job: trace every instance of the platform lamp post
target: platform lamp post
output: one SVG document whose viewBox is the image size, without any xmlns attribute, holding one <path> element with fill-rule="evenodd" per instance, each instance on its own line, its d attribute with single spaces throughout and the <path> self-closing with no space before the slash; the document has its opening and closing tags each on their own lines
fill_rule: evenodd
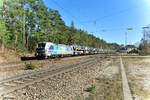
<svg viewBox="0 0 150 100">
<path fill-rule="evenodd" d="M 146 26 L 144 26 L 143 28 L 142 26 L 143 32 L 143 38 L 144 48 L 146 48 L 146 29 L 150 28 Z M 145 50 L 145 52 L 146 52 L 146 51 Z"/>
<path fill-rule="evenodd" d="M 125 33 L 125 48 L 127 45 L 127 31 L 131 30 L 133 30 L 133 28 L 127 28 L 127 30 Z"/>
<path fill-rule="evenodd" d="M 146 26 L 141 28 L 144 30 L 143 35 L 144 42 L 146 39 L 146 29 L 150 28 Z"/>
</svg>

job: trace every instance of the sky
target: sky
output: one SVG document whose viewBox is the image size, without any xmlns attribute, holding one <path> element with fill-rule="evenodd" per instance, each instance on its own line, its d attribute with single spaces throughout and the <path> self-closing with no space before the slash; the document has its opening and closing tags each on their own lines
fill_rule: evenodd
<svg viewBox="0 0 150 100">
<path fill-rule="evenodd" d="M 73 22 L 74 20 L 75 27 L 78 29 L 82 29 L 86 31 L 91 34 L 95 35 L 95 36 L 105 40 L 108 42 L 115 42 L 119 44 L 125 44 L 125 33 L 127 33 L 127 43 L 130 44 L 134 44 L 140 41 L 143 35 L 142 31 L 142 27 L 146 26 L 150 24 L 150 0 L 44 0 L 44 1 L 48 8 L 59 10 L 59 11 L 62 16 L 62 18 L 65 22 L 67 26 L 70 26 L 72 20 Z M 129 28 L 133 28 L 133 30 L 126 30 Z"/>
</svg>

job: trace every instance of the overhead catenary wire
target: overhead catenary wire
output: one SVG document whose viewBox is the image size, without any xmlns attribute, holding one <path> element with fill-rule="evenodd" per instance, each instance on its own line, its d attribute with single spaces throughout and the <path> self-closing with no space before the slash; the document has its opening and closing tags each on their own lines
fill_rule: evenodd
<svg viewBox="0 0 150 100">
<path fill-rule="evenodd" d="M 115 28 L 101 28 L 100 30 L 94 31 L 90 31 L 93 33 L 102 32 L 115 31 L 120 31 L 124 30 L 124 31 L 128 30 L 129 27 L 117 27 Z M 137 26 L 131 27 L 133 31 L 134 30 L 141 29 L 142 31 L 142 26 L 144 25 L 141 25 Z M 146 24 L 145 26 L 147 26 Z"/>
<path fill-rule="evenodd" d="M 55 0 L 51 0 L 56 6 L 60 8 L 67 14 L 71 17 L 75 19 L 77 21 L 79 21 L 77 22 L 81 24 L 81 25 L 85 27 L 86 26 L 82 24 L 93 22 L 91 23 L 94 23 L 96 26 L 97 22 L 98 21 L 99 21 L 105 18 L 111 17 L 119 14 L 127 12 L 133 9 L 134 7 L 135 9 L 135 6 L 133 7 L 128 8 L 117 11 L 117 12 L 106 15 L 105 15 L 100 18 L 98 18 L 94 20 L 84 21 L 86 22 L 82 21 L 81 21 L 68 10 L 67 10 L 57 2 Z M 138 4 L 137 6 L 139 6 Z M 136 6 L 136 8 L 137 8 L 137 7 Z"/>
<path fill-rule="evenodd" d="M 120 14 L 133 10 L 133 8 L 137 8 L 139 5 L 138 6 L 134 7 L 136 6 L 128 8 L 120 10 L 116 12 L 106 15 L 103 16 L 99 18 L 92 20 L 84 21 L 81 23 L 94 23 L 102 20 L 106 18 L 112 17 L 117 15 Z"/>
<path fill-rule="evenodd" d="M 93 23 L 95 26 L 95 28 L 99 21 L 100 21 L 106 18 L 112 17 L 120 14 L 125 13 L 131 10 L 133 10 L 133 8 L 138 8 L 134 6 L 135 7 L 132 7 L 120 10 L 116 12 L 106 15 L 103 16 L 94 20 L 85 21 L 85 22 L 80 20 L 75 16 L 67 9 L 66 9 L 56 1 L 55 0 L 51 0 L 55 5 L 61 9 L 68 15 L 74 19 L 81 25 L 84 27 L 84 28 L 81 28 L 84 29 L 85 27 L 87 26 L 83 24 L 89 23 Z M 94 33 L 99 33 L 111 31 L 117 31 L 126 30 L 127 27 L 125 28 L 126 27 L 122 28 L 124 27 L 120 28 L 116 27 L 118 28 L 110 28 L 112 29 L 106 28 L 95 31 L 88 32 L 93 34 Z M 131 27 L 135 29 L 134 30 L 139 28 L 136 27 Z M 138 6 L 140 5 L 135 5 Z"/>
<path fill-rule="evenodd" d="M 57 2 L 55 0 L 51 0 L 57 7 L 61 8 L 64 12 L 77 21 L 79 22 L 77 23 L 79 23 L 84 27 L 86 26 L 84 25 L 83 25 L 81 21 L 75 16 L 71 13 L 69 12 L 71 11 L 67 10 L 63 7 Z"/>
</svg>

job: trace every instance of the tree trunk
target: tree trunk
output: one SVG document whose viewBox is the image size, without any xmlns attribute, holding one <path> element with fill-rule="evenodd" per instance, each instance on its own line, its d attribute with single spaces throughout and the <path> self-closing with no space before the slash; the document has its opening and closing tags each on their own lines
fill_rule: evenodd
<svg viewBox="0 0 150 100">
<path fill-rule="evenodd" d="M 28 21 L 27 28 L 27 32 L 26 45 L 28 51 L 29 49 L 29 29 L 30 17 L 30 10 L 28 13 Z"/>
<path fill-rule="evenodd" d="M 16 34 L 15 46 L 15 52 L 17 52 L 16 46 L 17 47 L 18 36 Z"/>
<path fill-rule="evenodd" d="M 6 0 L 4 0 L 3 3 L 3 15 L 2 16 L 5 22 L 6 11 L 6 7 L 7 3 Z M 4 42 L 3 44 L 4 40 L 2 39 L 1 51 L 4 52 L 5 51 Z"/>
</svg>

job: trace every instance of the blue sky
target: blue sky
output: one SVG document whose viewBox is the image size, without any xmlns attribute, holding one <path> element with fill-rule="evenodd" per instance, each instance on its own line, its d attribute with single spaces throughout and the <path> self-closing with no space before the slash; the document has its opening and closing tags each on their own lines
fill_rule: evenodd
<svg viewBox="0 0 150 100">
<path fill-rule="evenodd" d="M 125 32 L 127 32 L 127 37 L 128 44 L 134 44 L 140 41 L 140 40 L 142 36 L 142 27 L 150 24 L 150 0 L 44 0 L 44 1 L 47 6 L 47 7 L 59 10 L 60 14 L 61 14 L 64 21 L 65 21 L 66 25 L 70 26 L 72 20 L 75 24 L 75 27 L 79 29 L 83 29 L 93 34 L 98 37 L 107 41 L 108 42 L 115 42 L 120 44 L 124 44 L 125 42 Z M 133 28 L 133 30 L 129 31 L 126 29 L 129 28 Z"/>
</svg>

